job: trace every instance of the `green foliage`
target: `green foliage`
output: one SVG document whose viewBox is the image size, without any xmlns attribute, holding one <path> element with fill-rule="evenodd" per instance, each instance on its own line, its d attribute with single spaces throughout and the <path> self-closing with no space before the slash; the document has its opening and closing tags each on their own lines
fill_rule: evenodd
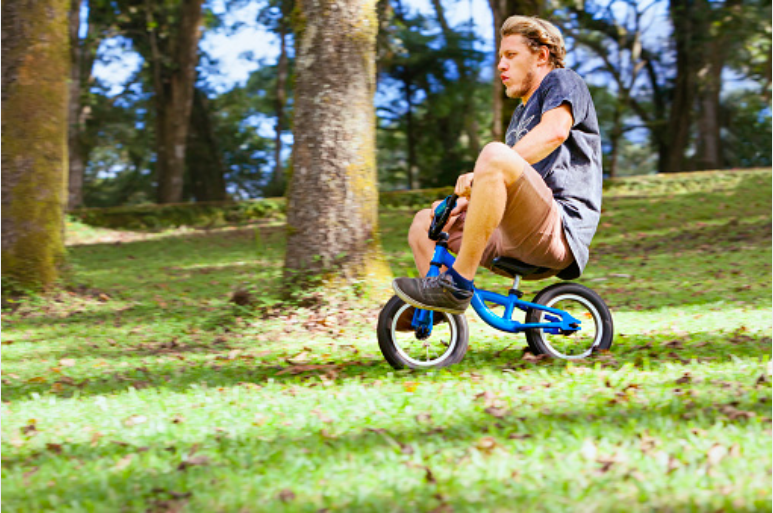
<svg viewBox="0 0 773 513">
<path fill-rule="evenodd" d="M 773 135 L 771 131 L 771 107 L 759 94 L 753 91 L 740 91 L 727 95 L 723 102 L 727 120 L 723 151 L 729 167 L 742 167 L 771 166 L 771 154 L 773 150 L 771 143 Z"/>
<path fill-rule="evenodd" d="M 70 213 L 72 217 L 90 226 L 108 228 L 134 230 L 157 230 L 184 226 L 193 227 L 213 227 L 237 223 L 245 223 L 261 219 L 274 217 L 284 214 L 285 198 L 272 198 L 270 199 L 236 202 L 207 202 L 182 204 L 150 205 L 104 208 L 79 209 Z"/>
</svg>

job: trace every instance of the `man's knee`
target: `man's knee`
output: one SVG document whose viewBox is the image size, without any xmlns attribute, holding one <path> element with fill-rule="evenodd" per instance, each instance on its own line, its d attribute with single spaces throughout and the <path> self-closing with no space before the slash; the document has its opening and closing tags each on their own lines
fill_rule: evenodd
<svg viewBox="0 0 773 513">
<path fill-rule="evenodd" d="M 408 236 L 408 243 L 412 246 L 420 242 L 421 239 L 426 238 L 426 234 L 431 223 L 431 209 L 425 209 L 418 212 L 415 216 L 411 225 Z"/>
<path fill-rule="evenodd" d="M 501 178 L 509 185 L 517 180 L 523 172 L 523 167 L 526 163 L 515 150 L 502 143 L 497 142 L 493 142 L 486 145 L 481 152 L 476 163 L 475 174 L 476 178 Z"/>
</svg>

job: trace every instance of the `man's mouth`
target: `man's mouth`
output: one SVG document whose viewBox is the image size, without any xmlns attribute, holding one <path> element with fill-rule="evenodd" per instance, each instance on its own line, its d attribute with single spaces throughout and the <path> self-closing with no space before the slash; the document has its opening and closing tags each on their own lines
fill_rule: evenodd
<svg viewBox="0 0 773 513">
<path fill-rule="evenodd" d="M 506 82 L 509 78 L 509 77 L 505 75 L 501 75 L 501 77 L 500 77 L 502 81 L 502 82 Z"/>
</svg>

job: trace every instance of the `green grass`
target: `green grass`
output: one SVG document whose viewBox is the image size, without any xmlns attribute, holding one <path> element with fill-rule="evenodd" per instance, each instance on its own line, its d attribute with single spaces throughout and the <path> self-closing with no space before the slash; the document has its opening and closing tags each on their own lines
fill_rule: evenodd
<svg viewBox="0 0 773 513">
<path fill-rule="evenodd" d="M 71 287 L 55 296 L 6 304 L 3 314 L 2 477 L 4 511 L 378 511 L 768 511 L 771 503 L 771 170 L 636 178 L 615 183 L 605 194 L 603 219 L 582 282 L 598 291 L 613 310 L 617 335 L 611 352 L 580 362 L 521 360 L 524 336 L 495 332 L 470 315 L 470 350 L 460 366 L 433 372 L 394 371 L 381 359 L 374 334 L 378 308 L 340 299 L 321 310 L 298 308 L 278 302 L 284 240 L 281 219 L 255 226 L 202 231 L 182 230 L 145 234 L 99 230 L 72 223 L 68 227 Z M 406 242 L 410 211 L 389 209 L 381 218 L 384 245 L 395 276 L 415 273 Z M 247 309 L 228 302 L 235 289 L 247 289 L 260 298 L 259 309 Z M 477 285 L 506 291 L 508 281 L 482 270 Z M 527 298 L 551 282 L 525 282 Z"/>
</svg>

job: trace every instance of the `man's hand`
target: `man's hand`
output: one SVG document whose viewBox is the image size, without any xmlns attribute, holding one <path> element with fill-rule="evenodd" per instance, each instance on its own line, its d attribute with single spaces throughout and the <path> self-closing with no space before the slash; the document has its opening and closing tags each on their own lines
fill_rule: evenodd
<svg viewBox="0 0 773 513">
<path fill-rule="evenodd" d="M 466 211 L 468 206 L 469 200 L 466 198 L 459 197 L 456 202 L 456 206 L 451 213 L 448 221 L 442 231 L 448 232 L 454 224 L 462 212 Z M 433 203 L 430 210 L 430 214 L 431 218 L 434 218 L 435 210 L 438 206 L 443 200 L 438 200 Z"/>
<path fill-rule="evenodd" d="M 471 173 L 466 173 L 460 176 L 457 181 L 454 192 L 456 194 L 461 198 L 469 198 L 471 194 L 472 183 L 474 177 L 474 173 L 470 172 Z"/>
</svg>

